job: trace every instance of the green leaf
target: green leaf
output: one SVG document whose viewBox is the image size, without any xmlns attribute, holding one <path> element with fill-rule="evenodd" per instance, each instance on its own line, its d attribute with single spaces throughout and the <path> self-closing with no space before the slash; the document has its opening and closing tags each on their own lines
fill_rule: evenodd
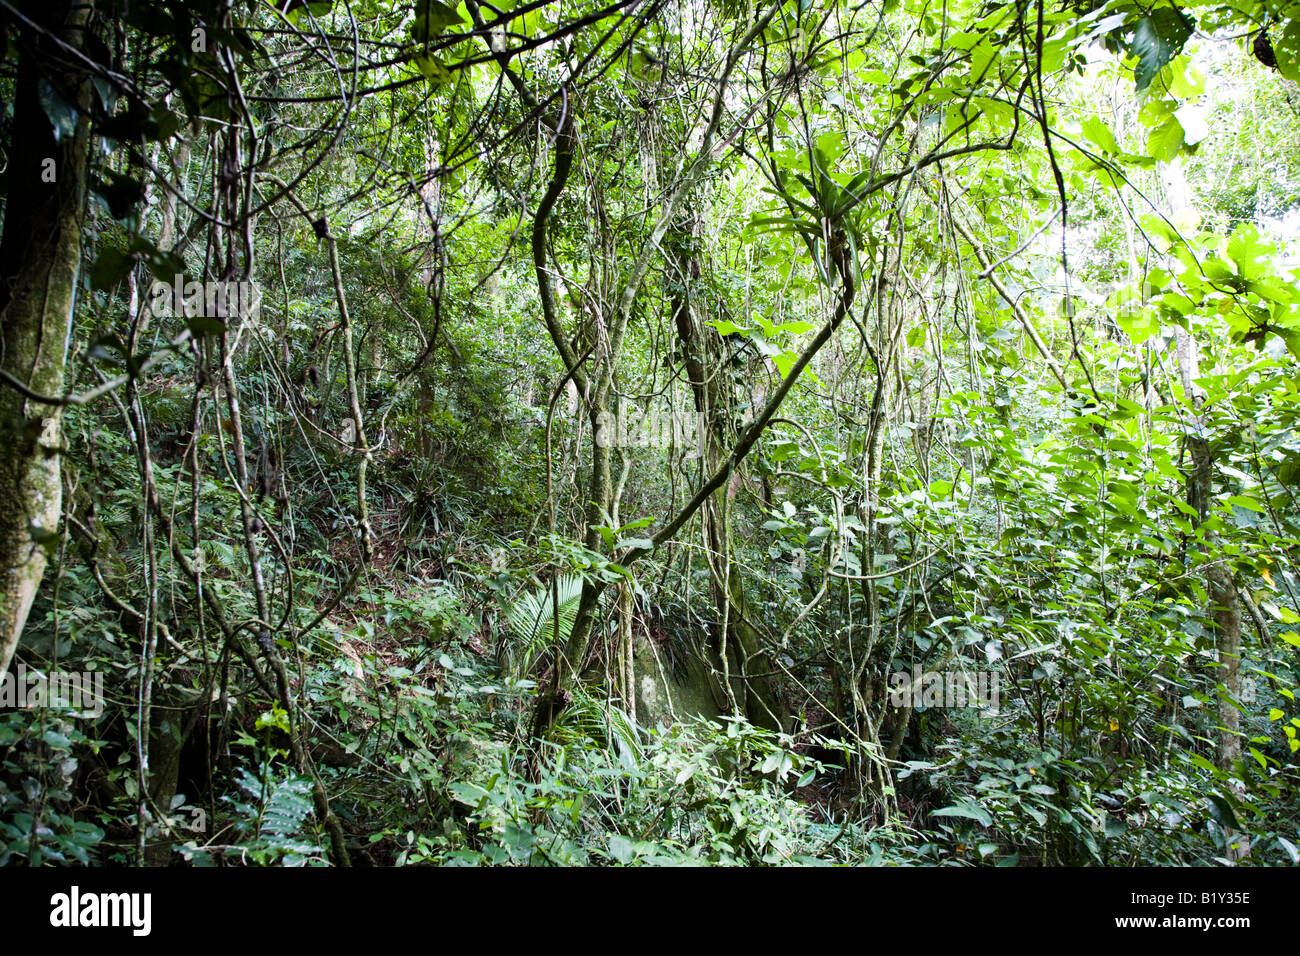
<svg viewBox="0 0 1300 956">
<path fill-rule="evenodd" d="M 1277 72 L 1285 78 L 1294 82 L 1300 82 L 1300 17 L 1291 16 L 1287 21 L 1281 36 L 1274 38 L 1273 47 L 1275 55 Z"/>
<path fill-rule="evenodd" d="M 815 323 L 799 320 L 786 322 L 774 328 L 780 333 L 801 334 L 811 331 L 817 327 Z"/>
<path fill-rule="evenodd" d="M 472 784 L 455 782 L 448 785 L 448 791 L 456 801 L 471 807 L 477 807 L 482 799 L 488 796 L 488 792 L 480 786 Z"/>
<path fill-rule="evenodd" d="M 1300 851 L 1294 843 L 1284 837 L 1278 836 L 1277 839 L 1278 844 L 1285 850 L 1290 858 L 1293 865 L 1300 865 Z"/>
<path fill-rule="evenodd" d="M 629 548 L 634 548 L 642 550 L 653 550 L 653 539 L 642 537 L 630 537 L 618 540 L 614 546 L 616 549 Z"/>
<path fill-rule="evenodd" d="M 1271 602 L 1264 602 L 1260 605 L 1276 619 L 1286 624 L 1293 624 L 1300 623 L 1300 615 L 1290 608 L 1284 606 L 1280 606 Z"/>
<path fill-rule="evenodd" d="M 92 289 L 103 291 L 108 291 L 114 288 L 126 277 L 134 262 L 135 257 L 116 247 L 110 247 L 103 250 L 88 271 Z"/>
<path fill-rule="evenodd" d="M 1184 131 L 1176 117 L 1171 115 L 1159 125 L 1152 129 L 1147 138 L 1147 152 L 1152 158 L 1165 162 L 1169 162 L 1175 159 L 1182 151 L 1184 147 Z"/>
<path fill-rule="evenodd" d="M 1215 766 L 1205 757 L 1199 754 L 1195 754 L 1190 757 L 1190 761 L 1199 768 L 1213 774 L 1216 770 Z"/>
<path fill-rule="evenodd" d="M 451 81 L 451 74 L 436 56 L 425 54 L 418 54 L 413 57 L 412 61 L 423 76 L 430 81 L 437 83 L 445 83 Z"/>
<path fill-rule="evenodd" d="M 1082 122 L 1082 132 L 1089 141 L 1100 148 L 1102 152 L 1112 156 L 1120 154 L 1120 148 L 1113 133 L 1099 117 L 1089 117 Z"/>
<path fill-rule="evenodd" d="M 798 354 L 791 351 L 785 351 L 781 353 L 772 356 L 772 360 L 783 378 L 789 375 L 794 365 L 798 359 Z"/>
<path fill-rule="evenodd" d="M 992 818 L 986 809 L 968 801 L 933 811 L 930 815 L 940 817 L 956 817 L 972 819 L 985 826 L 992 826 Z"/>
<path fill-rule="evenodd" d="M 609 840 L 609 851 L 611 856 L 620 863 L 626 865 L 635 857 L 635 848 L 631 841 L 620 835 L 612 835 Z"/>
<path fill-rule="evenodd" d="M 288 713 L 278 706 L 274 706 L 272 710 L 263 713 L 256 719 L 255 729 L 260 730 L 274 727 L 284 732 L 289 733 Z"/>
<path fill-rule="evenodd" d="M 1136 88 L 1139 93 L 1145 91 L 1164 67 L 1181 52 L 1195 25 L 1195 21 L 1173 6 L 1165 6 L 1156 9 L 1139 20 L 1129 49 L 1139 58 L 1135 72 Z"/>
<path fill-rule="evenodd" d="M 294 25 L 298 25 L 304 18 L 305 13 L 309 13 L 314 18 L 320 18 L 330 11 L 333 5 L 332 0 L 291 0 L 285 7 L 286 16 Z"/>
<path fill-rule="evenodd" d="M 411 36 L 415 43 L 424 44 L 441 35 L 447 27 L 464 22 L 462 17 L 456 10 L 439 0 L 418 0 L 416 18 L 411 27 Z"/>
<path fill-rule="evenodd" d="M 79 115 L 77 109 L 64 98 L 46 79 L 42 78 L 38 83 L 37 95 L 41 106 L 52 126 L 55 141 L 60 142 L 74 135 Z"/>
<path fill-rule="evenodd" d="M 1228 503 L 1244 509 L 1260 513 L 1264 513 L 1265 509 L 1256 499 L 1245 495 L 1231 495 L 1226 500 Z"/>
<path fill-rule="evenodd" d="M 752 330 L 747 328 L 739 326 L 727 320 L 719 320 L 705 323 L 713 327 L 723 336 L 740 333 L 741 334 L 747 334 Z"/>
<path fill-rule="evenodd" d="M 1211 794 L 1207 797 L 1210 803 L 1211 815 L 1222 825 L 1240 828 L 1240 825 L 1232 807 L 1219 794 Z"/>
</svg>

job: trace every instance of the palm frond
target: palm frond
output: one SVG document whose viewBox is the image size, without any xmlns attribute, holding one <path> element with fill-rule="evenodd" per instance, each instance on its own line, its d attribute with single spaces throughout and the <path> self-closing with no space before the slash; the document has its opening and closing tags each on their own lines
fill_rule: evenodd
<svg viewBox="0 0 1300 956">
<path fill-rule="evenodd" d="M 635 763 L 641 760 L 642 752 L 640 731 L 634 718 L 617 705 L 597 698 L 579 689 L 575 691 L 572 703 L 564 709 L 551 730 L 551 737 L 559 743 L 595 744 L 617 750 L 622 758 Z"/>
<path fill-rule="evenodd" d="M 517 675 L 527 674 L 543 648 L 555 639 L 556 618 L 558 618 L 559 641 L 565 641 L 572 630 L 577 614 L 583 586 L 582 577 L 575 575 L 561 576 L 556 582 L 554 595 L 550 586 L 521 594 L 506 611 L 506 624 L 516 645 L 511 655 L 513 672 Z"/>
</svg>

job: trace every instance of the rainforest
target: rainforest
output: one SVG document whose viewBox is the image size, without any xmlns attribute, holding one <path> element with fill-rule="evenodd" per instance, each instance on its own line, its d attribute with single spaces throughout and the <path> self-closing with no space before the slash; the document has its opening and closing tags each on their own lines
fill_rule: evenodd
<svg viewBox="0 0 1300 956">
<path fill-rule="evenodd" d="M 1020 867 L 1297 866 L 1300 851 L 1300 1 L 1244 0 L 0 0 L 0 867 L 833 866 Z"/>
</svg>

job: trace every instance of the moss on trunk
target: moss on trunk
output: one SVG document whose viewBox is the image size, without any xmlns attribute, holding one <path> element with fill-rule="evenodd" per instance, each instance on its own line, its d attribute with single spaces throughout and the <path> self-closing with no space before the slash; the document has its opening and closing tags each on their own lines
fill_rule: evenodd
<svg viewBox="0 0 1300 956">
<path fill-rule="evenodd" d="M 23 37 L 14 106 L 13 154 L 10 162 L 8 202 L 0 248 L 0 323 L 4 349 L 0 367 L 12 381 L 0 385 L 0 442 L 6 450 L 0 458 L 0 674 L 8 669 L 57 536 L 61 510 L 61 408 L 22 394 L 15 381 L 33 395 L 56 397 L 63 392 L 66 358 L 82 254 L 81 221 L 84 211 L 88 132 L 84 76 L 70 73 L 54 59 L 54 38 L 28 34 Z M 62 90 L 79 90 L 74 134 L 58 137 L 40 101 L 39 83 L 53 79 Z M 52 3 L 41 10 L 41 25 L 70 45 L 79 48 L 90 5 Z"/>
</svg>

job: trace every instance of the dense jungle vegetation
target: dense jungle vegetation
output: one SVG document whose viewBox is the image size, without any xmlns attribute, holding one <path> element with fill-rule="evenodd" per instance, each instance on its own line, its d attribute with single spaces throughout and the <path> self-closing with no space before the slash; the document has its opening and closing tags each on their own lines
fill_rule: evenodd
<svg viewBox="0 0 1300 956">
<path fill-rule="evenodd" d="M 1300 2 L 1253 0 L 0 0 L 0 434 L 0 865 L 549 865 L 556 864 L 1293 865 L 1300 862 L 1300 626 Z M 93 708 L 20 693 L 59 673 L 103 689 Z"/>
</svg>

